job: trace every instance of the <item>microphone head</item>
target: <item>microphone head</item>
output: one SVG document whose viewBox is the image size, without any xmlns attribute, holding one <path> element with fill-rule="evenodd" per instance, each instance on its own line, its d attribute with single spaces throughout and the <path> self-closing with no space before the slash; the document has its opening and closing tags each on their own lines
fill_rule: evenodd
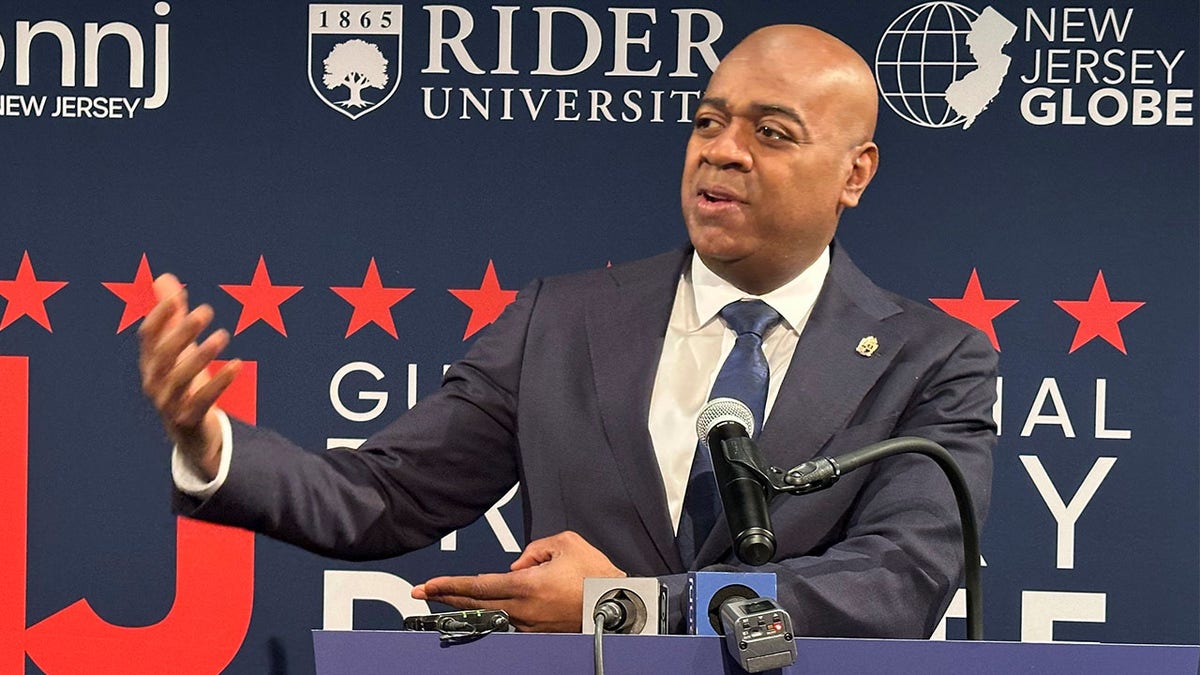
<svg viewBox="0 0 1200 675">
<path fill-rule="evenodd" d="M 698 416 L 696 424 L 696 432 L 701 442 L 707 447 L 709 434 L 719 424 L 733 422 L 741 425 L 745 428 L 748 435 L 753 436 L 755 429 L 755 422 L 753 414 L 746 404 L 736 399 L 725 397 L 710 400 L 702 409 Z"/>
</svg>

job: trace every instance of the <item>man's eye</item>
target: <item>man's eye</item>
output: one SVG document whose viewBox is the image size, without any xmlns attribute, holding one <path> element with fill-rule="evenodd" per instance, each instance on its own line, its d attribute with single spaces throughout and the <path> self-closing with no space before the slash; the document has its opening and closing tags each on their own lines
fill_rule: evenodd
<svg viewBox="0 0 1200 675">
<path fill-rule="evenodd" d="M 784 133 L 772 127 L 764 125 L 764 126 L 759 127 L 759 133 L 765 137 L 772 140 L 790 140 L 790 137 Z"/>
</svg>

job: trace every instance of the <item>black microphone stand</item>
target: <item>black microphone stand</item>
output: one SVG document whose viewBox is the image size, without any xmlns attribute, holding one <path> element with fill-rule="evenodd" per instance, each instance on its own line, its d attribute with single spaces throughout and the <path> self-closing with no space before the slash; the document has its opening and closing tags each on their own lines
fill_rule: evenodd
<svg viewBox="0 0 1200 675">
<path fill-rule="evenodd" d="M 833 485 L 843 475 L 861 466 L 896 454 L 915 453 L 925 455 L 937 463 L 947 477 L 956 498 L 963 534 L 967 604 L 967 636 L 969 640 L 982 640 L 983 631 L 979 539 L 978 527 L 971 497 L 963 474 L 947 450 L 935 442 L 917 437 L 902 437 L 885 440 L 833 458 L 819 457 L 786 471 L 766 464 L 752 440 L 743 436 L 721 440 L 722 451 L 729 462 L 737 463 L 752 471 L 769 493 L 801 495 L 825 489 Z"/>
</svg>

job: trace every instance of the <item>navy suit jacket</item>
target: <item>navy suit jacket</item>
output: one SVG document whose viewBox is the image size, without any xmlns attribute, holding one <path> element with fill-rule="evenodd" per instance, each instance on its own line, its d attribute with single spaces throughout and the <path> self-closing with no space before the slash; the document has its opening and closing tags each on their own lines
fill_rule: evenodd
<svg viewBox="0 0 1200 675">
<path fill-rule="evenodd" d="M 670 588 L 672 626 L 682 626 L 687 571 L 680 558 L 647 424 L 651 391 L 677 285 L 690 248 L 631 263 L 532 283 L 445 376 L 442 387 L 357 449 L 308 454 L 272 432 L 235 423 L 231 470 L 225 485 L 203 504 L 177 492 L 176 508 L 191 516 L 254 529 L 326 555 L 350 559 L 389 557 L 431 544 L 450 531 L 474 521 L 520 480 L 526 538 L 534 539 L 573 529 L 631 576 L 657 576 Z M 954 455 L 969 480 L 981 519 L 989 502 L 997 356 L 984 335 L 953 318 L 875 287 L 835 244 L 829 272 L 758 443 L 770 464 L 787 468 L 819 454 L 835 455 L 891 436 L 916 435 L 941 443 Z M 930 634 L 959 584 L 963 566 L 957 510 L 947 481 L 930 459 L 906 454 L 851 472 L 830 490 L 805 496 L 776 498 L 770 506 L 779 548 L 773 561 L 757 570 L 777 573 L 779 600 L 790 612 L 799 635 L 923 637 Z M 700 548 L 696 568 L 731 571 L 740 569 L 723 521 Z M 880 347 L 870 358 L 855 352 L 865 336 L 875 336 Z"/>
</svg>

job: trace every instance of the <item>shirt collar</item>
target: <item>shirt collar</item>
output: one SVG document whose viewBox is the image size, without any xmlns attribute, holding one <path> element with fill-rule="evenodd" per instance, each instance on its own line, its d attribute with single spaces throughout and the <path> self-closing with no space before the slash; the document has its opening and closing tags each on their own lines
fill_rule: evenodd
<svg viewBox="0 0 1200 675">
<path fill-rule="evenodd" d="M 780 313 L 789 328 L 798 333 L 803 329 L 822 287 L 830 265 L 830 251 L 827 245 L 824 250 L 812 264 L 797 276 L 779 288 L 762 295 L 750 295 L 740 290 L 711 271 L 703 262 L 697 253 L 693 252 L 690 270 L 694 312 L 693 330 L 699 330 L 716 318 L 722 308 L 730 302 L 743 299 L 760 299 Z"/>
</svg>

